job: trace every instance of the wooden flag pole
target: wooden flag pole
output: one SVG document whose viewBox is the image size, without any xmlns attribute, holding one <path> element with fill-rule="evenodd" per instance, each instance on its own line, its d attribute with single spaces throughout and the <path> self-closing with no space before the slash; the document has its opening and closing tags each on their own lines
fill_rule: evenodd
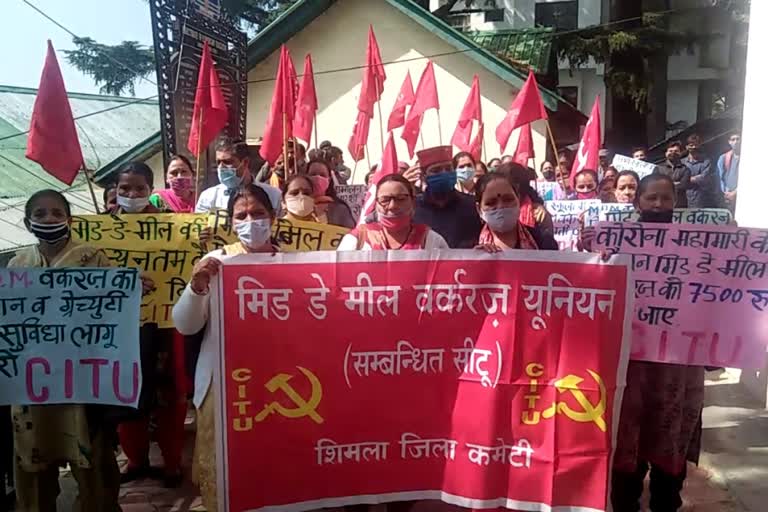
<svg viewBox="0 0 768 512">
<path fill-rule="evenodd" d="M 365 154 L 369 172 L 371 171 L 371 166 L 369 153 L 368 148 L 366 143 L 365 148 Z"/>
<path fill-rule="evenodd" d="M 200 194 L 201 176 L 200 170 L 201 166 L 202 154 L 202 131 L 203 123 L 204 109 L 201 108 L 199 114 L 198 131 L 197 152 L 196 156 L 195 187 L 195 201 L 197 202 Z"/>
<path fill-rule="evenodd" d="M 558 156 L 558 152 L 554 137 L 548 119 L 545 121 L 547 128 L 548 135 L 554 152 L 553 158 L 555 162 L 557 162 Z"/>
<path fill-rule="evenodd" d="M 441 146 L 443 145 L 442 136 L 441 124 L 441 120 L 440 116 L 439 109 L 436 109 L 438 126 L 439 140 Z"/>
<path fill-rule="evenodd" d="M 353 184 L 354 184 L 354 180 L 356 172 L 359 162 L 358 160 L 355 160 L 355 164 L 350 178 L 350 183 Z"/>
<path fill-rule="evenodd" d="M 290 175 L 288 163 L 288 159 L 287 142 L 288 138 L 287 133 L 287 113 L 283 112 L 282 114 L 283 130 L 283 162 L 285 179 L 287 179 Z"/>
<path fill-rule="evenodd" d="M 84 164 L 82 170 L 85 175 L 88 185 L 91 197 L 94 204 L 95 212 L 97 214 L 100 212 L 93 184 L 91 173 Z"/>
<path fill-rule="evenodd" d="M 315 111 L 314 118 L 314 127 L 315 147 L 316 149 L 319 148 L 319 144 L 320 144 L 318 136 L 317 119 L 317 115 Z"/>
</svg>

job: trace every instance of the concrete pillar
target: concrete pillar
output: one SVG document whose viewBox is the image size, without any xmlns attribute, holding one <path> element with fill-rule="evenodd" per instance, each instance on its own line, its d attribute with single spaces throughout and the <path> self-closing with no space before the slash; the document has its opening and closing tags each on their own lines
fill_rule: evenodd
<svg viewBox="0 0 768 512">
<path fill-rule="evenodd" d="M 765 84 L 768 79 L 768 68 L 765 64 L 765 50 L 768 46 L 768 32 L 765 28 L 768 24 L 768 2 L 764 1 L 751 2 L 743 117 L 742 151 L 739 169 L 738 193 L 735 216 L 739 225 L 745 227 L 768 228 L 768 213 L 766 209 L 766 196 L 768 192 L 768 173 L 765 169 L 765 160 L 762 154 L 764 150 L 765 120 L 768 113 L 768 97 L 765 93 Z M 768 363 L 762 371 L 743 371 L 740 380 L 764 404 L 768 403 L 768 395 L 766 391 L 768 368 Z"/>
</svg>

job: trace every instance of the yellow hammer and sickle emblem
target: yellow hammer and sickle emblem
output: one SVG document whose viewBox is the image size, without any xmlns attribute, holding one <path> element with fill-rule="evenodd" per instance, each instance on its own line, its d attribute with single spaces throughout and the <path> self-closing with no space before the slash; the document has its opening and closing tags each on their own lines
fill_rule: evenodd
<svg viewBox="0 0 768 512">
<path fill-rule="evenodd" d="M 316 410 L 322 398 L 322 386 L 318 378 L 310 371 L 297 365 L 297 369 L 307 378 L 311 385 L 312 391 L 310 398 L 306 400 L 288 383 L 293 375 L 285 374 L 279 374 L 269 380 L 265 385 L 266 389 L 272 393 L 280 390 L 297 406 L 294 408 L 288 408 L 275 401 L 266 405 L 263 410 L 254 417 L 255 422 L 260 422 L 264 420 L 271 414 L 277 413 L 288 418 L 301 418 L 308 415 L 312 420 L 318 424 L 323 423 L 324 419 L 318 414 Z"/>
<path fill-rule="evenodd" d="M 588 372 L 598 384 L 600 392 L 600 399 L 596 406 L 591 403 L 579 387 L 579 384 L 583 382 L 583 379 L 575 375 L 568 375 L 555 382 L 556 389 L 561 393 L 568 391 L 572 394 L 582 408 L 582 412 L 571 409 L 567 403 L 555 401 L 550 407 L 542 412 L 542 417 L 546 419 L 552 418 L 555 414 L 559 413 L 563 414 L 573 421 L 586 423 L 589 422 L 594 422 L 601 431 L 605 432 L 607 428 L 605 420 L 603 416 L 606 409 L 606 389 L 604 383 L 599 375 L 591 370 L 587 370 Z"/>
</svg>

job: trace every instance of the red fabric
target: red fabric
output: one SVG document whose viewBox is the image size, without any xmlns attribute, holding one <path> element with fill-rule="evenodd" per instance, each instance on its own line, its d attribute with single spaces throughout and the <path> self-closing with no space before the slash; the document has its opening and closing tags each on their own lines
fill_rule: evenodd
<svg viewBox="0 0 768 512">
<path fill-rule="evenodd" d="M 292 126 L 295 115 L 296 80 L 295 71 L 288 50 L 284 44 L 281 48 L 280 58 L 272 100 L 269 113 L 263 135 L 263 139 L 260 154 L 270 165 L 274 164 L 283 150 L 285 127 L 285 135 L 289 138 L 293 136 Z M 286 127 L 282 124 L 285 115 Z"/>
<path fill-rule="evenodd" d="M 352 230 L 351 234 L 357 238 L 364 236 L 372 250 L 388 250 L 386 239 L 383 226 L 378 223 L 370 223 L 358 227 Z M 425 248 L 427 236 L 430 229 L 427 225 L 421 224 L 413 224 L 409 235 L 405 243 L 396 250 L 420 250 Z"/>
<path fill-rule="evenodd" d="M 49 39 L 46 59 L 33 109 L 25 157 L 36 162 L 50 174 L 68 185 L 72 184 L 79 170 L 85 166 L 72 113 L 61 73 L 52 44 Z"/>
<path fill-rule="evenodd" d="M 357 117 L 355 122 L 350 140 L 348 144 L 348 149 L 354 161 L 359 161 L 364 158 L 366 146 L 369 134 L 370 124 L 371 119 L 367 113 L 363 111 L 358 111 Z"/>
<path fill-rule="evenodd" d="M 519 92 L 513 101 L 505 117 L 496 129 L 496 139 L 500 146 L 501 153 L 504 153 L 510 137 L 512 133 L 516 128 L 540 119 L 549 119 L 543 103 L 535 77 L 532 71 L 529 71 L 528 78 Z"/>
<path fill-rule="evenodd" d="M 515 249 L 528 250 L 538 250 L 539 248 L 535 240 L 528 230 L 524 228 L 522 222 L 517 225 L 518 239 L 518 247 Z M 493 244 L 494 242 L 494 237 L 487 224 L 484 224 L 479 237 L 478 243 L 482 245 Z"/>
<path fill-rule="evenodd" d="M 220 83 L 218 73 L 215 67 L 207 40 L 204 43 L 199 72 L 194 106 L 187 147 L 192 154 L 197 155 L 208 146 L 223 129 L 227 125 L 229 112 Z"/>
<path fill-rule="evenodd" d="M 159 446 L 162 454 L 166 473 L 171 474 L 178 472 L 181 466 L 181 461 L 184 445 L 184 425 L 188 403 L 184 400 L 180 400 L 165 407 L 158 407 L 153 412 L 156 419 L 156 428 L 155 439 Z M 133 469 L 140 466 L 148 459 L 150 438 L 149 427 L 150 419 L 146 417 L 138 420 L 121 423 L 118 427 L 119 442 L 128 460 L 128 466 Z"/>
<path fill-rule="evenodd" d="M 311 54 L 307 54 L 305 58 L 304 69 L 304 74 L 298 92 L 298 97 L 296 105 L 296 113 L 293 125 L 293 135 L 309 144 L 311 137 L 316 112 L 318 109 L 318 104 L 313 73 Z"/>
<path fill-rule="evenodd" d="M 451 146 L 436 146 L 419 151 L 417 154 L 418 163 L 422 170 L 426 170 L 430 166 L 441 163 L 451 162 L 453 151 Z"/>
<path fill-rule="evenodd" d="M 528 167 L 528 160 L 535 157 L 532 138 L 531 127 L 529 123 L 520 128 L 520 132 L 517 143 L 513 159 L 516 163 Z"/>
<path fill-rule="evenodd" d="M 386 175 L 398 173 L 399 169 L 398 158 L 395 143 L 392 133 L 390 132 L 384 151 L 381 164 L 370 180 L 369 187 L 364 199 L 360 217 L 357 225 L 364 224 L 366 217 L 374 212 L 375 206 L 376 188 L 379 181 Z"/>
<path fill-rule="evenodd" d="M 571 187 L 575 189 L 575 177 L 582 169 L 598 169 L 599 163 L 599 153 L 601 145 L 601 122 L 600 117 L 599 94 L 595 100 L 590 117 L 586 125 L 573 165 L 571 172 Z"/>
<path fill-rule="evenodd" d="M 524 225 L 531 228 L 535 227 L 536 223 L 534 212 L 534 206 L 530 198 L 526 197 L 521 203 L 520 207 L 519 222 Z"/>
<path fill-rule="evenodd" d="M 399 94 L 388 119 L 387 130 L 391 131 L 404 125 L 405 121 L 407 107 L 413 105 L 415 98 L 410 72 L 408 71 L 400 90 Z"/>
<path fill-rule="evenodd" d="M 470 91 L 459 117 L 458 122 L 450 143 L 462 150 L 471 153 L 472 146 L 470 143 L 473 125 L 473 120 L 477 120 L 482 126 L 481 99 L 479 85 L 479 78 L 475 74 Z"/>
<path fill-rule="evenodd" d="M 186 202 L 171 189 L 157 189 L 155 192 L 174 213 L 194 213 L 195 207 L 194 197 L 192 197 L 192 201 Z"/>
<path fill-rule="evenodd" d="M 484 123 L 480 122 L 479 126 L 478 131 L 472 141 L 468 150 L 473 156 L 477 160 L 481 160 L 482 154 L 483 143 L 484 135 Z"/>
<path fill-rule="evenodd" d="M 407 116 L 401 137 L 407 144 L 410 157 L 413 157 L 415 147 L 420 131 L 424 113 L 428 110 L 433 108 L 439 110 L 439 101 L 436 82 L 433 65 L 432 61 L 429 61 L 420 79 L 415 92 L 415 98 Z"/>
<path fill-rule="evenodd" d="M 374 114 L 374 104 L 380 100 L 386 78 L 386 73 L 381 58 L 379 49 L 372 25 L 369 28 L 368 39 L 366 51 L 366 64 L 364 71 L 358 103 L 358 110 L 366 113 L 372 118 Z"/>
</svg>

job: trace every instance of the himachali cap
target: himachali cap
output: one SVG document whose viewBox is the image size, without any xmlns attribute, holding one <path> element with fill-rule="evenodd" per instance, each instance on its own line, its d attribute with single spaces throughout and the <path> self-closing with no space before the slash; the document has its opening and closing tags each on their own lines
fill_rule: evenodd
<svg viewBox="0 0 768 512">
<path fill-rule="evenodd" d="M 418 161 L 420 167 L 424 170 L 436 164 L 452 163 L 453 151 L 451 146 L 438 146 L 436 147 L 428 148 L 417 152 L 416 154 Z"/>
</svg>

